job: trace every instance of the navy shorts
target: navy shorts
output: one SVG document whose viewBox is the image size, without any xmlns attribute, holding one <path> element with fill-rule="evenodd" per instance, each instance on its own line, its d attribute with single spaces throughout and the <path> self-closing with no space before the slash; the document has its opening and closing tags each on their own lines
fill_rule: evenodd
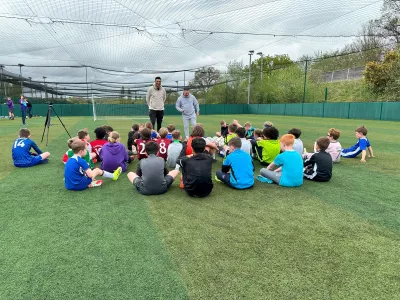
<svg viewBox="0 0 400 300">
<path fill-rule="evenodd" d="M 42 157 L 39 155 L 35 156 L 32 156 L 30 162 L 28 162 L 25 164 L 13 164 L 17 167 L 25 168 L 26 167 L 32 167 L 39 164 L 43 164 L 48 162 L 48 159 L 46 159 L 42 160 Z"/>
</svg>

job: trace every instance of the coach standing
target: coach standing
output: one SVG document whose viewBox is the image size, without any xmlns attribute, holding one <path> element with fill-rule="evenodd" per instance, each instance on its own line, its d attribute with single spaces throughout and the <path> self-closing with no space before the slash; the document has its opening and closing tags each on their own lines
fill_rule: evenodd
<svg viewBox="0 0 400 300">
<path fill-rule="evenodd" d="M 165 89 L 161 85 L 161 78 L 156 76 L 154 85 L 149 88 L 146 97 L 146 101 L 149 108 L 149 112 L 150 120 L 155 129 L 155 122 L 157 119 L 157 132 L 162 127 L 162 123 L 164 114 L 164 104 L 166 100 L 166 93 Z"/>
<path fill-rule="evenodd" d="M 183 94 L 179 97 L 176 103 L 176 108 L 180 113 L 181 111 L 184 125 L 184 130 L 186 138 L 190 137 L 189 136 L 189 120 L 191 123 L 192 127 L 196 125 L 196 118 L 199 114 L 199 104 L 196 98 L 189 92 L 189 88 L 184 88 Z"/>
</svg>

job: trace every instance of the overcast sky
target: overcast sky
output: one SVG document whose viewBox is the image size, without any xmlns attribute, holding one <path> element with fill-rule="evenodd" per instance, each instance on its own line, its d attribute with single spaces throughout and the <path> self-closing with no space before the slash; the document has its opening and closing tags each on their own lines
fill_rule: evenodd
<svg viewBox="0 0 400 300">
<path fill-rule="evenodd" d="M 248 50 L 262 51 L 265 55 L 287 54 L 294 60 L 305 54 L 311 55 L 317 51 L 335 50 L 352 41 L 350 37 L 334 37 L 320 38 L 300 35 L 353 35 L 359 33 L 363 23 L 379 17 L 383 1 L 363 0 L 270 0 L 263 1 L 249 0 L 137 0 L 133 1 L 123 0 L 2 0 L 0 8 L 0 64 L 8 65 L 21 63 L 30 66 L 86 65 L 109 69 L 136 72 L 154 70 L 175 70 L 192 69 L 211 64 L 224 72 L 229 61 L 238 60 L 248 64 Z M 46 75 L 48 81 L 85 81 L 85 69 L 61 68 L 43 68 L 23 67 L 23 76 L 39 80 Z M 90 69 L 88 73 L 89 81 L 152 82 L 155 74 L 121 74 Z M 177 79 L 183 86 L 183 73 L 161 74 L 164 84 L 174 86 Z M 277 36 L 234 35 L 227 32 L 275 34 Z M 19 67 L 5 67 L 9 71 L 19 73 Z M 186 72 L 186 83 L 193 77 L 193 72 Z M 292 35 L 287 38 L 279 35 Z"/>
</svg>

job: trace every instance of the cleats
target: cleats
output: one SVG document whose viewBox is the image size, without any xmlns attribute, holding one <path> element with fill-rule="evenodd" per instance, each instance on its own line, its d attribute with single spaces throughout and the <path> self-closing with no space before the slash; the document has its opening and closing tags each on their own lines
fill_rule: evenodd
<svg viewBox="0 0 400 300">
<path fill-rule="evenodd" d="M 261 175 L 259 175 L 256 177 L 259 182 L 267 183 L 272 184 L 273 182 L 272 180 Z"/>
<path fill-rule="evenodd" d="M 216 182 L 221 182 L 221 179 L 220 181 L 216 175 L 215 176 L 214 178 Z"/>
<path fill-rule="evenodd" d="M 89 188 L 98 187 L 102 185 L 102 180 L 94 180 L 89 186 Z"/>
<path fill-rule="evenodd" d="M 113 173 L 113 179 L 114 181 L 118 180 L 119 177 L 122 172 L 122 168 L 120 167 L 118 167 Z"/>
</svg>

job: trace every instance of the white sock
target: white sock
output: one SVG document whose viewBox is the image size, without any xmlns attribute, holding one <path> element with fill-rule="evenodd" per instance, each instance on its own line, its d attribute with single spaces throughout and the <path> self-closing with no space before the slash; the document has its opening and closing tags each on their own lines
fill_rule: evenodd
<svg viewBox="0 0 400 300">
<path fill-rule="evenodd" d="M 109 178 L 113 179 L 114 177 L 113 173 L 108 172 L 103 170 L 103 174 L 102 177 Z"/>
<path fill-rule="evenodd" d="M 175 170 L 178 170 L 179 172 L 180 166 L 179 164 L 178 164 L 176 164 Z"/>
</svg>

